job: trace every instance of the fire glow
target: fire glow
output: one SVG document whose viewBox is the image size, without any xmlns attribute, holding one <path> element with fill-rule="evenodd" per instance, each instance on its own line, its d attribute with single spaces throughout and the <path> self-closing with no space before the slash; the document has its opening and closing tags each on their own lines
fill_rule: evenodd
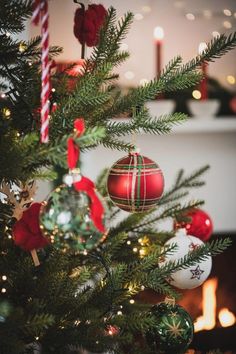
<svg viewBox="0 0 236 354">
<path fill-rule="evenodd" d="M 194 324 L 194 329 L 196 333 L 203 330 L 209 330 L 213 329 L 216 325 L 217 315 L 217 307 L 216 292 L 218 280 L 214 278 L 207 281 L 203 284 L 202 291 L 202 308 L 203 312 L 202 316 L 197 318 Z M 222 327 L 228 327 L 234 325 L 236 321 L 235 315 L 226 308 L 222 308 L 218 314 L 218 318 L 219 322 Z"/>
</svg>

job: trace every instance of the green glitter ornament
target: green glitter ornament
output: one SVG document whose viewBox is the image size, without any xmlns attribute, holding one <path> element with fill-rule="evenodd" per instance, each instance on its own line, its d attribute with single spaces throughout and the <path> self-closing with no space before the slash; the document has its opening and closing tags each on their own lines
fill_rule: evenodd
<svg viewBox="0 0 236 354">
<path fill-rule="evenodd" d="M 99 231 L 95 226 L 90 214 L 90 209 L 91 201 L 89 197 L 85 192 L 77 191 L 73 186 L 61 185 L 54 190 L 49 196 L 47 201 L 43 203 L 40 215 L 40 227 L 42 230 L 45 237 L 58 249 L 65 253 L 69 252 L 75 254 L 86 254 L 98 246 L 106 238 L 106 234 Z"/>
<path fill-rule="evenodd" d="M 176 304 L 166 303 L 161 303 L 158 305 L 153 306 L 151 312 L 156 320 L 156 325 L 146 334 L 147 342 L 151 348 L 155 351 L 162 351 L 166 353 L 180 354 L 185 353 L 193 338 L 193 324 L 190 316 L 184 309 L 184 308 Z"/>
</svg>

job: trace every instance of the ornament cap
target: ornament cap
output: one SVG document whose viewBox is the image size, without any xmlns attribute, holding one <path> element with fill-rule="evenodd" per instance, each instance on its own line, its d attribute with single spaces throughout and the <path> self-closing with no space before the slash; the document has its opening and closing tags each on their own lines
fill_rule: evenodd
<svg viewBox="0 0 236 354">
<path fill-rule="evenodd" d="M 175 236 L 179 237 L 183 237 L 187 236 L 187 232 L 185 228 L 181 228 L 177 230 Z"/>
</svg>

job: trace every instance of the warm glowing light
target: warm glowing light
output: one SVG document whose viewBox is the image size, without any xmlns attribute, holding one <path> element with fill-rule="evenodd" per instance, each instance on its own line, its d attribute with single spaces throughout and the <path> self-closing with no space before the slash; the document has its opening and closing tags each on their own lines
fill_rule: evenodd
<svg viewBox="0 0 236 354">
<path fill-rule="evenodd" d="M 229 16 L 233 15 L 232 14 L 232 12 L 228 9 L 224 9 L 223 11 L 224 15 Z"/>
<path fill-rule="evenodd" d="M 142 20 L 144 17 L 142 14 L 138 13 L 134 15 L 134 19 L 138 21 Z"/>
<path fill-rule="evenodd" d="M 131 243 L 131 241 L 129 239 L 127 242 L 127 245 L 130 245 Z"/>
<path fill-rule="evenodd" d="M 136 247 L 135 248 L 134 246 L 133 251 L 135 254 L 138 250 L 138 248 Z"/>
<path fill-rule="evenodd" d="M 123 315 L 122 311 L 118 311 L 117 314 L 117 315 L 121 315 L 119 316 Z"/>
<path fill-rule="evenodd" d="M 135 74 L 131 71 L 127 71 L 127 73 L 126 71 L 124 75 L 126 79 L 130 80 L 134 78 L 135 76 Z"/>
<path fill-rule="evenodd" d="M 223 25 L 226 29 L 231 29 L 232 27 L 232 25 L 230 21 L 225 21 L 224 20 Z"/>
<path fill-rule="evenodd" d="M 3 281 L 6 281 L 7 280 L 7 276 L 5 275 L 3 275 L 2 278 Z"/>
<path fill-rule="evenodd" d="M 220 33 L 217 31 L 213 31 L 212 34 L 213 37 L 215 38 L 220 37 Z"/>
<path fill-rule="evenodd" d="M 2 288 L 1 292 L 4 293 L 6 293 L 6 289 L 4 288 Z"/>
<path fill-rule="evenodd" d="M 195 332 L 203 330 L 210 330 L 215 327 L 216 323 L 216 294 L 217 282 L 218 282 L 216 278 L 211 278 L 213 279 L 208 280 L 203 284 L 202 291 L 202 300 L 203 314 L 201 317 L 197 318 L 195 324 L 194 323 Z"/>
<path fill-rule="evenodd" d="M 227 82 L 232 85 L 234 85 L 236 81 L 235 77 L 231 75 L 228 75 L 227 78 Z"/>
<path fill-rule="evenodd" d="M 10 109 L 6 108 L 3 108 L 3 113 L 5 117 L 5 118 L 9 118 L 11 114 L 11 113 Z"/>
<path fill-rule="evenodd" d="M 54 92 L 57 90 L 54 88 L 53 87 L 51 91 Z"/>
<path fill-rule="evenodd" d="M 129 304 L 134 304 L 135 302 L 134 298 L 133 300 L 132 298 L 129 302 L 131 303 Z"/>
<path fill-rule="evenodd" d="M 228 310 L 227 308 L 224 308 L 220 310 L 218 315 L 219 321 L 222 327 L 228 327 L 234 325 L 236 321 L 236 319 L 233 313 Z"/>
<path fill-rule="evenodd" d="M 35 337 L 36 340 L 39 340 L 39 337 Z"/>
<path fill-rule="evenodd" d="M 188 13 L 185 15 L 187 19 L 188 20 L 192 21 L 195 20 L 195 18 L 194 14 L 190 13 Z"/>
<path fill-rule="evenodd" d="M 201 92 L 198 90 L 194 90 L 192 93 L 192 97 L 195 99 L 197 99 L 197 100 L 201 98 Z"/>
<path fill-rule="evenodd" d="M 1 98 L 5 98 L 6 96 L 5 92 L 4 94 L 3 92 L 1 95 Z"/>
<path fill-rule="evenodd" d="M 150 13 L 151 11 L 151 7 L 147 5 L 143 5 L 145 6 L 142 6 L 142 11 L 146 13 Z"/>
<path fill-rule="evenodd" d="M 146 249 L 145 248 L 141 248 L 139 251 L 140 256 L 141 258 L 145 256 L 146 254 Z"/>
<path fill-rule="evenodd" d="M 21 42 L 19 46 L 19 51 L 22 53 L 26 50 L 27 46 L 26 47 L 25 43 Z"/>
<path fill-rule="evenodd" d="M 153 33 L 154 37 L 157 41 L 161 41 L 164 37 L 164 31 L 162 27 L 157 26 L 157 27 L 154 28 L 154 32 Z"/>
<path fill-rule="evenodd" d="M 198 51 L 200 55 L 207 49 L 207 44 L 205 42 L 201 42 L 199 45 Z"/>
</svg>

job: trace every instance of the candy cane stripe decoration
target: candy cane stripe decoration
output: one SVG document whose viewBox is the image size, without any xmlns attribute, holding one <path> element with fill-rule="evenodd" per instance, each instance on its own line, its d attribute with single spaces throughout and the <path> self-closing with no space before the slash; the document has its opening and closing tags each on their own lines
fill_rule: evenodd
<svg viewBox="0 0 236 354">
<path fill-rule="evenodd" d="M 42 56 L 41 60 L 42 66 L 42 74 L 41 78 L 42 82 L 41 95 L 41 142 L 46 144 L 49 140 L 49 122 L 50 104 L 49 100 L 50 90 L 50 74 L 49 51 L 49 31 L 48 27 L 49 21 L 48 0 L 35 0 L 34 5 L 32 21 L 36 26 L 38 24 L 41 16 L 42 36 Z"/>
</svg>

